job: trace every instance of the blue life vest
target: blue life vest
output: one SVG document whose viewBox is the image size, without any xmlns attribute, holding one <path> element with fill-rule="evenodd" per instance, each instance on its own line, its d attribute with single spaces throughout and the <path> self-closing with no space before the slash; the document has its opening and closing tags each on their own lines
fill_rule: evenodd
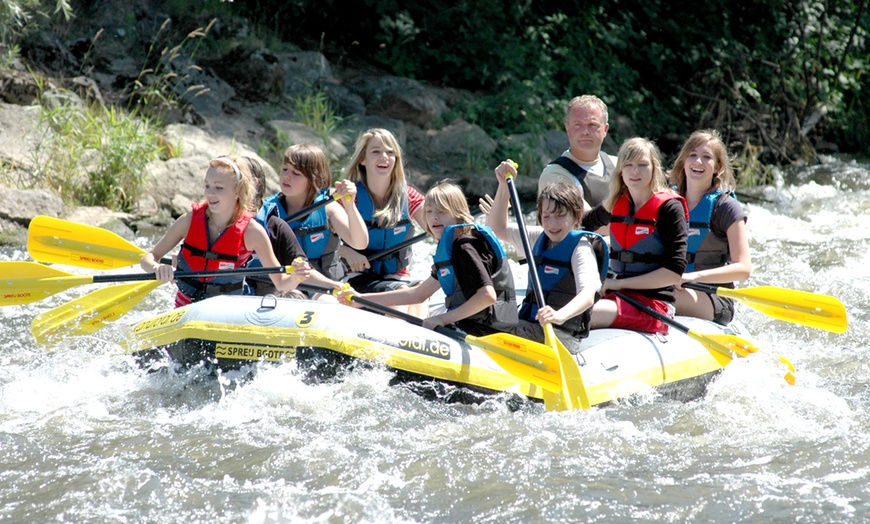
<svg viewBox="0 0 870 524">
<path fill-rule="evenodd" d="M 403 197 L 403 210 L 400 220 L 393 226 L 382 226 L 373 220 L 375 209 L 369 193 L 363 184 L 357 184 L 357 207 L 363 220 L 368 228 L 369 240 L 367 248 L 360 253 L 367 257 L 397 245 L 411 236 L 413 229 L 410 219 L 407 196 Z M 411 248 L 407 247 L 387 257 L 372 261 L 370 271 L 376 274 L 384 276 L 396 273 L 410 265 Z"/>
<path fill-rule="evenodd" d="M 490 228 L 475 224 L 459 224 L 446 227 L 438 244 L 433 260 L 438 281 L 445 294 L 445 306 L 449 310 L 455 309 L 467 300 L 456 280 L 456 276 L 452 261 L 452 254 L 455 241 L 454 234 L 469 226 L 487 241 L 497 261 L 495 271 L 491 276 L 496 295 L 496 303 L 466 319 L 490 326 L 494 332 L 510 330 L 517 325 L 517 312 L 516 297 L 511 270 L 503 248 Z"/>
<path fill-rule="evenodd" d="M 727 239 L 720 239 L 711 233 L 711 223 L 714 210 L 721 197 L 727 198 L 732 195 L 719 190 L 708 192 L 689 214 L 687 246 L 687 266 L 685 272 L 690 272 L 713 268 L 722 266 L 730 262 L 730 253 Z"/>
<path fill-rule="evenodd" d="M 593 232 L 578 230 L 573 230 L 558 244 L 546 250 L 547 234 L 541 234 L 534 246 L 532 251 L 545 303 L 557 310 L 569 303 L 577 294 L 575 276 L 572 270 L 571 257 L 581 239 L 585 237 L 592 247 L 598 264 L 600 281 L 603 282 L 606 277 L 608 266 L 608 252 L 607 243 L 601 235 Z M 534 323 L 539 308 L 530 281 L 529 287 L 519 312 L 519 318 Z M 567 320 L 559 327 L 570 332 L 575 336 L 586 336 L 588 329 L 588 311 Z"/>
<path fill-rule="evenodd" d="M 309 260 L 313 268 L 330 278 L 338 280 L 344 277 L 344 272 L 339 260 L 338 251 L 340 244 L 340 239 L 330 230 L 326 205 L 299 219 L 288 223 Z M 269 232 L 267 225 L 269 216 L 274 214 L 285 221 L 290 215 L 282 204 L 281 193 L 277 193 L 265 199 L 255 218 Z M 329 197 L 329 189 L 324 189 L 317 193 L 312 204 L 320 202 Z M 252 262 L 251 267 L 258 267 L 261 263 L 257 260 Z"/>
</svg>

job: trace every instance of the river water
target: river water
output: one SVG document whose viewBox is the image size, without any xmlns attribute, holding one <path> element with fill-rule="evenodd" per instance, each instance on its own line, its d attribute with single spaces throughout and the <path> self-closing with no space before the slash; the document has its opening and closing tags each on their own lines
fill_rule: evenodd
<svg viewBox="0 0 870 524">
<path fill-rule="evenodd" d="M 340 381 L 319 384 L 305 379 L 292 364 L 263 368 L 247 380 L 228 372 L 216 378 L 194 370 L 188 374 L 144 373 L 120 353 L 119 343 L 130 323 L 171 308 L 171 290 L 164 285 L 118 323 L 90 337 L 71 338 L 52 351 L 35 346 L 29 322 L 37 314 L 97 287 L 77 287 L 38 303 L 0 309 L 0 520 L 15 522 L 452 522 L 857 522 L 870 520 L 870 367 L 866 340 L 870 334 L 870 165 L 827 158 L 826 164 L 783 174 L 782 183 L 761 192 L 764 201 L 745 198 L 755 271 L 748 286 L 774 285 L 836 296 L 846 304 L 851 328 L 840 335 L 770 319 L 746 307 L 739 311 L 762 351 L 728 366 L 700 400 L 682 403 L 662 399 L 652 392 L 587 412 L 549 413 L 540 405 L 509 406 L 498 398 L 474 406 L 428 401 L 404 387 L 390 387 L 391 372 L 383 369 L 356 370 Z M 796 386 L 787 386 L 774 359 L 780 354 L 797 366 Z M 0 260 L 28 260 L 24 247 L 0 250 Z M 430 244 L 418 252 L 415 268 L 425 275 Z M 136 239 L 145 248 L 151 239 Z"/>
</svg>

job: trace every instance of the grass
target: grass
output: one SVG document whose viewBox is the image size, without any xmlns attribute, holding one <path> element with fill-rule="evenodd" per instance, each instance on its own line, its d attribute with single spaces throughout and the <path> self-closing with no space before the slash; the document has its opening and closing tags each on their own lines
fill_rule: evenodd
<svg viewBox="0 0 870 524">
<path fill-rule="evenodd" d="M 82 103 L 68 92 L 61 91 L 50 94 L 43 91 L 40 105 L 39 138 L 33 152 L 33 162 L 39 169 L 34 173 L 33 186 L 56 188 L 65 200 L 84 205 L 102 205 L 114 210 L 129 211 L 134 208 L 145 188 L 147 164 L 159 157 L 165 146 L 160 140 L 161 136 L 151 119 L 127 112 L 121 109 L 96 103 Z"/>
</svg>

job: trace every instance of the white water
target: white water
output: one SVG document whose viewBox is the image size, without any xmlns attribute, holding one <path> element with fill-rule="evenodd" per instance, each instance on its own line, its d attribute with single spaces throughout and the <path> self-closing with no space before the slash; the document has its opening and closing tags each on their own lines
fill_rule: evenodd
<svg viewBox="0 0 870 524">
<path fill-rule="evenodd" d="M 126 325 L 171 308 L 171 289 L 162 286 L 116 325 L 89 337 L 71 338 L 52 352 L 34 345 L 29 322 L 36 315 L 97 287 L 75 288 L 34 305 L 0 308 L 0 520 L 19 522 L 465 522 L 858 522 L 870 519 L 870 405 L 867 345 L 870 305 L 870 169 L 869 165 L 834 163 L 796 173 L 765 193 L 770 203 L 747 202 L 755 272 L 749 285 L 775 285 L 837 296 L 847 305 L 851 327 L 840 335 L 776 321 L 745 307 L 740 312 L 762 351 L 730 365 L 698 402 L 674 403 L 649 394 L 586 412 L 548 413 L 538 404 L 512 411 L 497 398 L 476 407 L 428 401 L 405 388 L 388 386 L 393 373 L 385 370 L 356 370 L 338 382 L 310 383 L 291 364 L 262 369 L 250 380 L 229 373 L 216 378 L 199 374 L 145 374 L 119 352 Z M 797 385 L 788 387 L 774 358 L 781 354 L 797 366 Z M 2 260 L 27 260 L 24 248 L 0 250 Z M 416 269 L 425 276 L 431 244 L 416 255 Z"/>
</svg>

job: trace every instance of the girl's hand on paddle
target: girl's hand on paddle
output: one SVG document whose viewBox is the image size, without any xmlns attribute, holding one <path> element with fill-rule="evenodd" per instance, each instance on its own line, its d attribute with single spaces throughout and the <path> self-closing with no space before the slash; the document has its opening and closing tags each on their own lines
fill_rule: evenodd
<svg viewBox="0 0 870 524">
<path fill-rule="evenodd" d="M 562 325 L 566 319 L 556 310 L 550 306 L 546 306 L 538 310 L 536 317 L 536 320 L 541 324 L 547 324 Z"/>
<path fill-rule="evenodd" d="M 516 164 L 512 160 L 508 159 L 499 164 L 494 171 L 499 184 L 507 183 L 506 182 L 508 172 L 513 176 L 517 176 Z"/>
<path fill-rule="evenodd" d="M 447 325 L 443 318 L 443 315 L 435 315 L 422 320 L 422 327 L 432 330 L 442 326 Z"/>
<path fill-rule="evenodd" d="M 486 194 L 479 199 L 479 208 L 481 212 L 485 215 L 489 215 L 493 204 L 493 200 L 491 196 Z"/>
<path fill-rule="evenodd" d="M 602 296 L 607 295 L 608 293 L 622 289 L 622 283 L 619 279 L 611 278 L 607 278 L 604 282 L 601 288 L 600 292 Z"/>
<path fill-rule="evenodd" d="M 344 255 L 346 261 L 351 272 L 360 273 L 371 267 L 367 258 L 353 249 L 347 249 Z"/>
<path fill-rule="evenodd" d="M 360 308 L 360 305 L 356 302 L 352 300 L 352 296 L 360 296 L 361 298 L 365 298 L 360 294 L 358 295 L 353 288 L 348 285 L 342 287 L 342 289 L 336 291 L 334 295 L 340 304 L 347 305 L 352 306 L 350 307 Z"/>
<path fill-rule="evenodd" d="M 336 182 L 335 185 L 336 190 L 334 195 L 336 200 L 340 202 L 344 206 L 349 205 L 353 205 L 357 193 L 356 186 L 352 181 L 344 179 Z"/>
<path fill-rule="evenodd" d="M 292 263 L 293 271 L 293 275 L 296 276 L 298 281 L 303 281 L 308 279 L 311 275 L 312 268 L 308 261 L 304 259 L 300 258 L 296 258 Z"/>
<path fill-rule="evenodd" d="M 156 279 L 164 283 L 170 282 L 174 280 L 174 273 L 175 269 L 171 265 L 165 264 L 161 264 L 156 267 L 155 272 Z"/>
</svg>

